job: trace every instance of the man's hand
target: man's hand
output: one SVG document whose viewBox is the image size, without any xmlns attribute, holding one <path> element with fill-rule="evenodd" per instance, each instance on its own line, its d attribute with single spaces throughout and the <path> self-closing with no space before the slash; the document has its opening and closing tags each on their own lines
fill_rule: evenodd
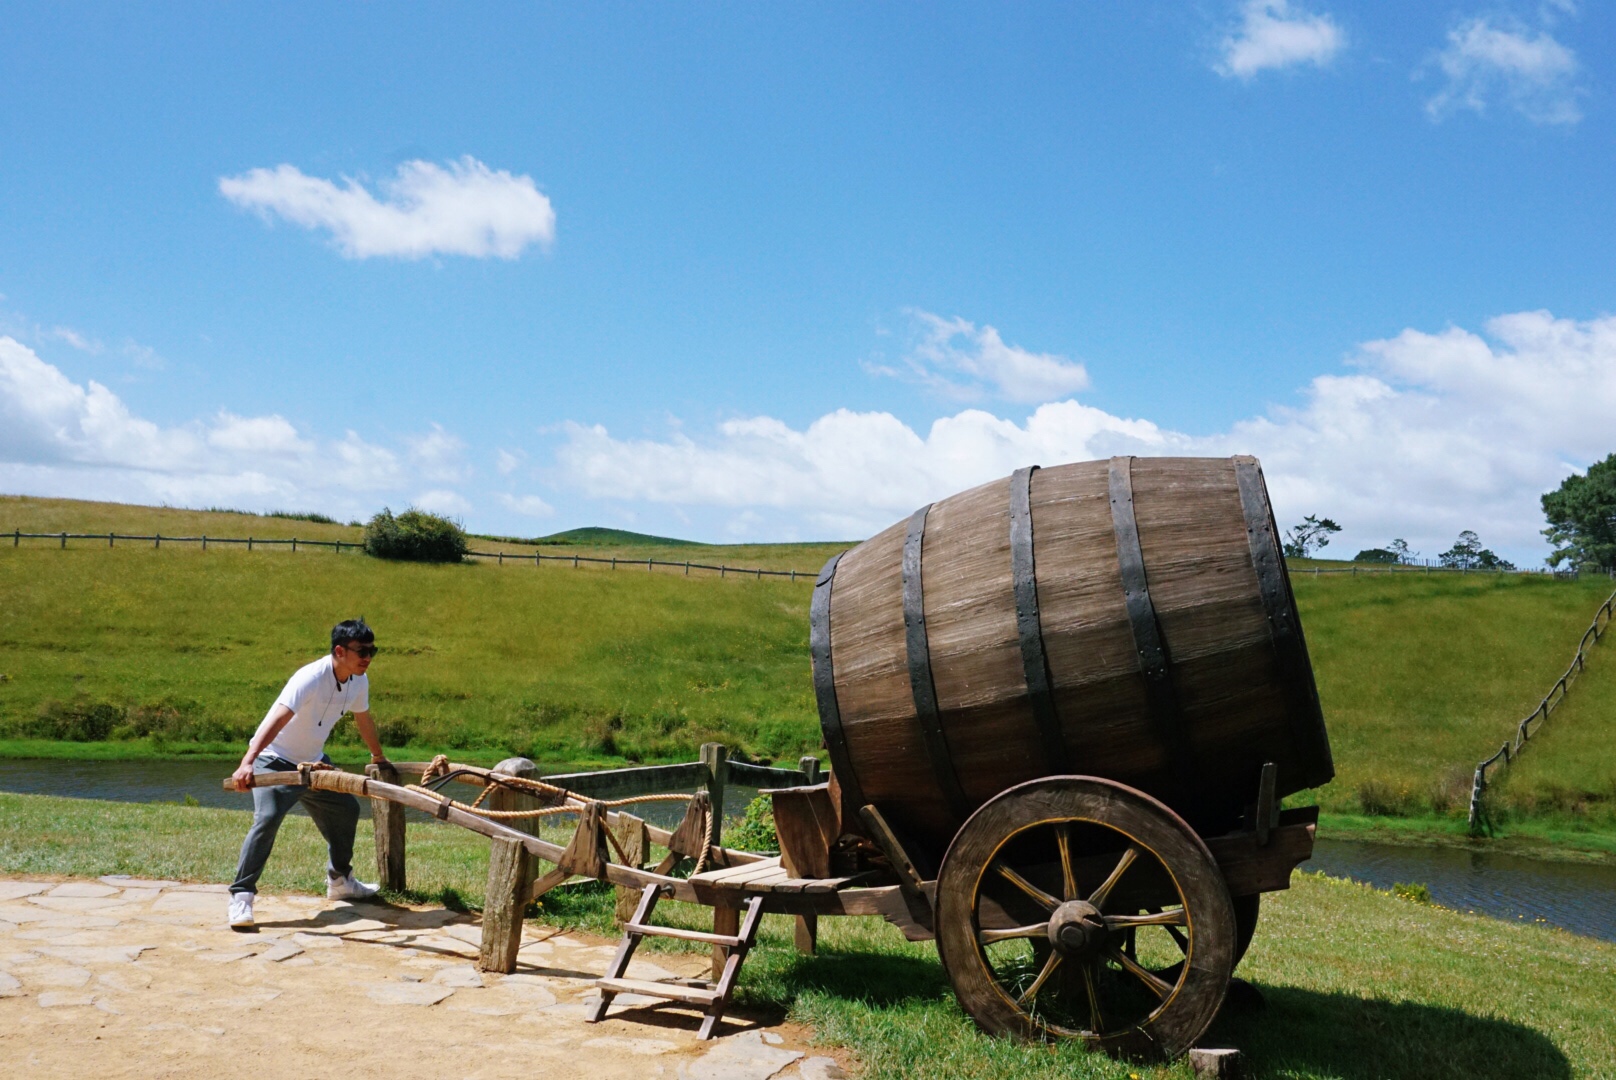
<svg viewBox="0 0 1616 1080">
<path fill-rule="evenodd" d="M 239 792 L 249 791 L 253 786 L 253 767 L 251 761 L 243 761 L 232 776 L 235 788 Z"/>
<path fill-rule="evenodd" d="M 392 768 L 392 764 L 385 754 L 371 753 L 370 763 L 379 767 Z"/>
</svg>

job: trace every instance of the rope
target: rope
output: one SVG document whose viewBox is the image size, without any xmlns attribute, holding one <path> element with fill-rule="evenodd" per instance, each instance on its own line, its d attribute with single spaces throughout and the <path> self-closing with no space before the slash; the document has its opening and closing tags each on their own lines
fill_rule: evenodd
<svg viewBox="0 0 1616 1080">
<path fill-rule="evenodd" d="M 701 851 L 691 872 L 691 877 L 703 872 L 711 850 L 710 840 L 711 834 L 711 802 L 705 805 L 703 813 L 702 846 Z"/>
</svg>

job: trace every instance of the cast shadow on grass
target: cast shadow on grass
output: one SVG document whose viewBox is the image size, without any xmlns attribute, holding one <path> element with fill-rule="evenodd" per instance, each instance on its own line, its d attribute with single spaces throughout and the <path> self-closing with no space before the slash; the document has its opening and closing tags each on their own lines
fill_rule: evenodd
<svg viewBox="0 0 1616 1080">
<path fill-rule="evenodd" d="M 1456 1080 L 1512 1080 L 1523 1077 L 1557 1080 L 1573 1076 L 1570 1064 L 1553 1042 L 1540 1032 L 1513 1022 L 1473 1015 L 1460 1010 L 1412 1002 L 1396 1002 L 1286 987 L 1261 987 L 1267 1008 L 1252 1010 L 1224 1010 L 1200 1045 L 1240 1047 L 1249 1057 L 1253 1075 L 1327 1075 L 1345 1080 L 1380 1080 L 1392 1077 L 1449 1078 Z"/>
<path fill-rule="evenodd" d="M 863 1002 L 873 1009 L 891 1009 L 919 1001 L 930 1001 L 953 995 L 947 976 L 935 958 L 874 954 L 860 951 L 840 952 L 824 950 L 813 957 L 773 950 L 755 952 L 749 957 L 745 996 L 753 1007 L 772 1005 L 786 1007 L 802 993 L 819 992 L 838 998 Z"/>
</svg>

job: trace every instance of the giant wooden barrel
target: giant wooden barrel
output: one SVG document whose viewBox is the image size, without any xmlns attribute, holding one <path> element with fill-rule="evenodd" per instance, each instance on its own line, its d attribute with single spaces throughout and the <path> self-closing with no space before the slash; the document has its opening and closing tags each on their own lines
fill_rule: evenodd
<svg viewBox="0 0 1616 1080">
<path fill-rule="evenodd" d="M 1204 835 L 1231 829 L 1256 796 L 1264 762 L 1275 762 L 1280 796 L 1317 786 L 1333 777 L 1333 765 L 1314 681 L 1260 466 L 1253 458 L 1118 458 L 1046 468 L 1032 467 L 933 504 L 828 562 L 817 580 L 811 611 L 813 675 L 825 741 L 844 800 L 844 826 L 858 832 L 857 809 L 870 802 L 925 854 L 938 859 L 967 815 L 999 792 L 1024 781 L 1061 773 L 1099 776 L 1129 784 L 1165 801 Z"/>
</svg>

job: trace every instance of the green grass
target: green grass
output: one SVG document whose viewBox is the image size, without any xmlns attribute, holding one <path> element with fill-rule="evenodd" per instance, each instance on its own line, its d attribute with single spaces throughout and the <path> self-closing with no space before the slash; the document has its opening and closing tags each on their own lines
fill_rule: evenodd
<svg viewBox="0 0 1616 1080">
<path fill-rule="evenodd" d="M 1261 924 L 1240 973 L 1264 993 L 1266 1010 L 1225 1012 L 1205 1044 L 1242 1048 L 1258 1078 L 1373 1080 L 1384 1078 L 1616 1077 L 1616 1038 L 1608 1004 L 1616 995 L 1616 947 L 1554 930 L 1458 913 L 1314 874 L 1297 874 L 1290 891 L 1265 897 Z M 907 944 L 895 929 L 873 919 L 825 919 L 819 956 L 801 957 L 790 948 L 790 922 L 771 915 L 741 977 L 737 1006 L 768 1019 L 788 1018 L 810 1025 L 819 1040 L 853 1049 L 871 1080 L 948 1077 L 982 1080 L 1149 1077 L 1188 1080 L 1190 1069 L 1130 1066 L 1065 1045 L 1052 1047 L 985 1038 L 961 1013 L 931 944 Z M 228 880 L 250 816 L 246 812 L 0 794 L 0 872 L 90 876 L 113 873 L 198 880 Z M 408 834 L 411 897 L 481 906 L 487 842 L 462 829 L 412 821 Z M 323 886 L 324 848 L 307 818 L 288 817 L 263 880 L 266 891 L 316 891 Z M 591 883 L 550 893 L 536 918 L 608 933 L 611 891 Z M 711 913 L 689 905 L 664 903 L 658 919 L 694 929 Z M 360 823 L 359 860 L 370 855 L 369 822 Z M 679 950 L 682 944 L 660 939 L 654 947 Z"/>
<path fill-rule="evenodd" d="M 1495 750 L 1563 671 L 1595 609 L 1611 591 L 1612 582 L 1602 577 L 1574 581 L 1523 575 L 1409 574 L 1358 576 L 1292 575 L 1337 765 L 1337 780 L 1317 793 L 1320 804 L 1334 813 L 1463 816 L 1475 763 Z M 1616 716 L 1616 698 L 1588 693 L 1591 682 L 1574 690 L 1571 701 L 1609 725 Z"/>
</svg>

